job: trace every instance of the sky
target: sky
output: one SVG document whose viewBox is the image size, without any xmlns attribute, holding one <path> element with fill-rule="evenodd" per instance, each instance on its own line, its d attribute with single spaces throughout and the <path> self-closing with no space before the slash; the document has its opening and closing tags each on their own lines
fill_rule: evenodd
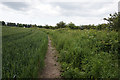
<svg viewBox="0 0 120 80">
<path fill-rule="evenodd" d="M 11 22 L 27 24 L 31 24 L 44 25 L 48 24 L 49 25 L 55 26 L 57 22 L 63 21 L 68 24 L 68 23 L 72 22 L 77 25 L 84 25 L 93 24 L 97 25 L 98 24 L 105 23 L 107 22 L 102 19 L 105 18 L 109 17 L 109 14 L 114 14 L 112 13 L 118 12 L 118 4 L 119 0 L 0 0 L 0 21 Z"/>
</svg>

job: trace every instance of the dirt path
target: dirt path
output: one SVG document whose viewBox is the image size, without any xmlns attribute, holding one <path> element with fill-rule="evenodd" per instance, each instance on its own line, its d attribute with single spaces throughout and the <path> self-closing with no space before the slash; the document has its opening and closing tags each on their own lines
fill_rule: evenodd
<svg viewBox="0 0 120 80">
<path fill-rule="evenodd" d="M 48 36 L 48 48 L 45 59 L 45 66 L 43 71 L 41 75 L 38 76 L 41 78 L 60 78 L 60 66 L 58 62 L 56 61 L 57 59 L 57 53 L 56 49 L 52 47 L 50 38 Z"/>
</svg>

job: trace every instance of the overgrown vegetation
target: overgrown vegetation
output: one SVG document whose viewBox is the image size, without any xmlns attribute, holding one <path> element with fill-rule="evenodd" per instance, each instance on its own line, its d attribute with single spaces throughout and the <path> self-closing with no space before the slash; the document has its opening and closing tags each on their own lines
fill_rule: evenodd
<svg viewBox="0 0 120 80">
<path fill-rule="evenodd" d="M 7 27 L 3 27 L 3 78 L 11 78 L 15 77 L 20 78 L 28 78 L 35 77 L 37 76 L 38 68 L 39 68 L 39 66 L 41 71 L 44 66 L 44 59 L 47 48 L 47 35 L 43 32 L 46 32 L 51 38 L 54 45 L 57 49 L 59 53 L 59 57 L 58 60 L 61 64 L 62 69 L 62 73 L 61 76 L 65 78 L 92 78 L 90 79 L 97 78 L 119 78 L 119 73 L 120 71 L 118 66 L 119 60 L 118 58 L 120 55 L 118 52 L 120 45 L 118 33 L 118 27 L 120 23 L 118 22 L 120 21 L 117 13 L 113 14 L 110 14 L 110 17 L 106 18 L 103 19 L 109 22 L 105 24 L 91 25 L 85 25 L 77 26 L 73 23 L 71 22 L 67 24 L 66 23 L 62 21 L 56 24 L 56 26 L 45 25 L 45 26 L 38 25 L 24 24 L 7 23 L 7 24 L 3 21 L 2 20 L 2 25 Z M 29 28 L 31 27 L 40 27 L 38 28 Z M 9 26 L 16 26 L 18 28 L 12 27 Z M 42 29 L 38 30 L 40 28 L 45 28 L 47 29 Z M 20 28 L 18 27 L 24 27 L 26 28 Z"/>
<path fill-rule="evenodd" d="M 119 74 L 118 74 L 120 70 L 118 68 L 118 44 L 119 46 L 118 39 L 118 33 L 114 31 L 101 30 L 101 31 L 91 29 L 89 30 L 77 30 L 63 29 L 59 29 L 57 30 L 47 30 L 47 34 L 48 32 L 52 38 L 52 40 L 55 46 L 59 52 L 59 61 L 61 64 L 62 69 L 62 73 L 61 75 L 65 78 L 118 78 L 119 76 Z"/>
<path fill-rule="evenodd" d="M 39 72 L 43 69 L 44 65 L 44 60 L 47 48 L 48 39 L 47 35 L 43 32 L 36 29 L 32 29 L 28 28 L 27 29 L 23 28 L 7 27 L 3 27 L 2 32 L 2 48 L 3 52 L 2 57 L 2 74 L 3 78 L 36 78 L 38 76 L 38 72 Z"/>
</svg>

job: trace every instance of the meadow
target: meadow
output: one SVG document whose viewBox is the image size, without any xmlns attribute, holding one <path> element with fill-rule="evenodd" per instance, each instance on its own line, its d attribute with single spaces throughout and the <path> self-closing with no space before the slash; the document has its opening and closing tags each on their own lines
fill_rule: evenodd
<svg viewBox="0 0 120 80">
<path fill-rule="evenodd" d="M 39 30 L 32 28 L 24 28 L 8 27 L 3 27 L 2 30 L 2 48 L 3 52 L 2 57 L 2 77 L 5 78 L 34 78 L 38 77 L 38 73 L 41 72 L 44 66 L 44 60 L 47 49 L 48 37 L 45 33 Z"/>
<path fill-rule="evenodd" d="M 119 73 L 120 71 L 118 67 L 118 48 L 119 44 L 118 37 L 118 32 L 117 32 L 113 30 L 112 31 L 108 30 L 104 30 L 86 29 L 82 30 L 78 29 L 73 30 L 73 29 L 68 28 L 54 29 L 56 30 L 50 29 L 31 28 L 3 27 L 2 32 L 3 43 L 1 44 L 3 45 L 2 50 L 3 50 L 2 59 L 3 64 L 2 70 L 3 78 L 15 78 L 13 77 L 22 78 L 36 78 L 38 74 L 39 70 L 41 72 L 44 67 L 44 62 L 45 56 L 47 49 L 48 40 L 48 36 L 51 38 L 53 46 L 57 49 L 58 53 L 58 62 L 60 63 L 61 67 L 61 77 L 64 78 L 92 78 L 90 79 L 97 78 L 119 78 Z"/>
<path fill-rule="evenodd" d="M 116 31 L 102 30 L 96 30 L 92 29 L 88 30 L 87 29 L 83 30 L 79 30 L 63 29 L 59 29 L 57 30 L 46 30 L 46 31 L 50 36 L 52 39 L 54 47 L 55 46 L 59 53 L 59 56 L 58 61 L 60 62 L 62 70 L 61 72 L 62 72 L 61 76 L 65 78 L 118 78 L 119 76 L 119 71 L 120 71 L 118 67 L 118 34 Z"/>
</svg>

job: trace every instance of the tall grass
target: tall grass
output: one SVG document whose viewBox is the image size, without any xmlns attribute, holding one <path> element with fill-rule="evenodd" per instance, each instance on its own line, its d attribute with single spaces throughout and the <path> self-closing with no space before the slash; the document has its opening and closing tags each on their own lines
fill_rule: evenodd
<svg viewBox="0 0 120 80">
<path fill-rule="evenodd" d="M 2 48 L 3 52 L 2 57 L 2 77 L 5 78 L 33 78 L 37 78 L 38 74 L 38 72 L 42 70 L 44 66 L 44 62 L 45 54 L 47 50 L 48 37 L 47 36 L 45 33 L 36 29 L 24 28 L 7 27 L 3 27 L 2 32 L 3 33 L 2 38 L 3 42 L 2 43 L 3 47 Z"/>
<path fill-rule="evenodd" d="M 118 78 L 119 76 L 118 72 L 120 71 L 118 68 L 118 33 L 114 31 L 100 30 L 102 31 L 92 30 L 75 30 L 63 29 L 59 29 L 57 30 L 51 30 L 47 31 L 52 38 L 52 40 L 55 46 L 59 52 L 59 61 L 61 64 L 62 69 L 62 73 L 61 75 L 65 78 Z"/>
</svg>

